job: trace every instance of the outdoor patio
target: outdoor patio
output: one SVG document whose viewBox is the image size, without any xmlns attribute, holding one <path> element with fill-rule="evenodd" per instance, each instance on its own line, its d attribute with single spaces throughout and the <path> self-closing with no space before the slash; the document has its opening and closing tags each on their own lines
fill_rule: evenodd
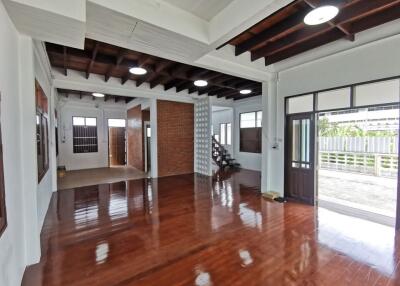
<svg viewBox="0 0 400 286">
<path fill-rule="evenodd" d="M 397 180 L 394 178 L 379 177 L 375 176 L 332 170 L 327 170 L 321 169 L 318 173 L 318 198 L 325 201 L 332 202 L 363 210 L 381 214 L 386 216 L 395 217 L 396 202 Z"/>
</svg>

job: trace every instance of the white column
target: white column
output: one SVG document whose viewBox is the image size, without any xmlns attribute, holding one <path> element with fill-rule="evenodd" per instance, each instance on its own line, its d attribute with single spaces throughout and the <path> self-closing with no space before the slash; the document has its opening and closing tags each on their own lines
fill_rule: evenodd
<svg viewBox="0 0 400 286">
<path fill-rule="evenodd" d="M 262 192 L 273 191 L 280 192 L 283 196 L 283 190 L 278 189 L 278 174 L 279 170 L 276 165 L 279 158 L 279 149 L 283 147 L 281 145 L 278 141 L 276 131 L 277 123 L 277 76 L 275 73 L 269 81 L 262 84 L 262 109 L 263 113 L 262 124 L 263 128 L 262 133 L 262 177 L 261 181 L 262 185 L 261 190 Z"/>
<path fill-rule="evenodd" d="M 209 97 L 199 99 L 195 102 L 194 119 L 195 140 L 194 145 L 194 157 L 195 172 L 205 175 L 212 176 L 211 157 L 211 124 L 212 120 L 211 107 L 211 103 Z"/>
</svg>

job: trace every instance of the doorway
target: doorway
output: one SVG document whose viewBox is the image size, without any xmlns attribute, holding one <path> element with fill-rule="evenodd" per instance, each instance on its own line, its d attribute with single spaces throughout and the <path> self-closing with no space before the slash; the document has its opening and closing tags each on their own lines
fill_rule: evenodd
<svg viewBox="0 0 400 286">
<path fill-rule="evenodd" d="M 143 135 L 144 141 L 144 160 L 145 166 L 144 170 L 147 174 L 148 173 L 151 171 L 151 130 L 150 123 L 149 121 L 145 121 L 144 124 L 144 137 Z"/>
<path fill-rule="evenodd" d="M 314 114 L 310 113 L 305 114 L 300 114 L 292 115 L 287 117 L 287 137 L 288 141 L 286 153 L 285 171 L 286 175 L 285 196 L 314 206 L 315 199 L 314 186 L 315 177 L 314 174 L 314 128 L 313 122 Z"/>
<path fill-rule="evenodd" d="M 108 151 L 109 157 L 109 167 L 116 166 L 124 166 L 126 163 L 126 119 L 108 119 L 108 142 L 109 142 L 108 146 L 109 152 Z"/>
<path fill-rule="evenodd" d="M 322 113 L 318 113 L 318 174 L 317 181 L 319 205 L 323 206 L 381 223 L 394 225 L 396 214 L 399 131 L 399 106 L 389 106 L 361 108 Z"/>
<path fill-rule="evenodd" d="M 396 212 L 400 213 L 400 204 L 397 196 L 400 191 L 398 161 L 399 156 L 400 78 L 386 79 L 362 83 L 288 97 L 285 100 L 285 197 L 350 215 L 384 224 L 400 226 L 400 216 Z"/>
</svg>

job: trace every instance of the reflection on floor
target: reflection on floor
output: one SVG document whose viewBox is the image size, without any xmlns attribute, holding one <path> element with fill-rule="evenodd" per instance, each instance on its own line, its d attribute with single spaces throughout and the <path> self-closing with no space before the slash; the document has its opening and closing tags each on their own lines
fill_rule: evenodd
<svg viewBox="0 0 400 286">
<path fill-rule="evenodd" d="M 283 204 L 264 200 L 260 194 L 260 172 L 242 170 L 236 173 L 220 172 L 211 177 L 193 174 L 153 179 L 142 179 L 62 191 L 54 194 L 45 222 L 42 234 L 42 257 L 40 263 L 29 267 L 24 276 L 23 285 L 108 285 L 322 285 L 395 285 L 399 284 L 400 236 L 392 228 L 338 214 L 327 210 L 290 202 Z"/>
<path fill-rule="evenodd" d="M 85 186 L 89 186 L 99 184 L 118 182 L 121 181 L 145 178 L 149 175 L 137 169 L 132 167 L 122 166 L 114 166 L 116 167 L 104 168 L 88 169 L 80 170 L 68 171 L 64 174 L 58 177 L 58 190 L 70 189 Z"/>
</svg>

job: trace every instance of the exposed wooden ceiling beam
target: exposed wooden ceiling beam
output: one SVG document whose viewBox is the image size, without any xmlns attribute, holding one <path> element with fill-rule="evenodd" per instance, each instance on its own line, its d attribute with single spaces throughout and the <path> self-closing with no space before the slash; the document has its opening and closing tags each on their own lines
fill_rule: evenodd
<svg viewBox="0 0 400 286">
<path fill-rule="evenodd" d="M 114 68 L 117 68 L 122 62 L 124 58 L 127 53 L 127 50 L 121 47 L 116 58 L 115 63 L 110 63 L 110 65 L 105 75 L 105 81 L 107 82 L 109 79 Z"/>
<path fill-rule="evenodd" d="M 167 77 L 174 78 L 182 80 L 192 80 L 187 76 L 186 71 L 192 67 L 188 65 L 178 64 L 171 68 L 159 71 L 159 75 Z M 215 72 L 215 74 L 210 74 L 208 81 L 210 86 L 218 86 L 224 88 L 236 89 L 233 85 L 224 84 L 225 81 L 232 79 L 232 76 Z M 109 65 L 115 62 L 113 56 L 106 55 L 98 53 L 94 63 Z M 69 56 L 72 58 L 77 57 L 75 58 L 87 57 L 87 53 L 84 51 L 70 48 Z M 137 66 L 137 61 L 125 59 L 120 62 L 119 67 L 128 69 L 133 66 Z M 50 55 L 57 56 L 59 53 L 58 48 L 52 45 L 49 45 L 48 52 Z M 149 73 L 157 73 L 157 67 L 147 65 L 143 65 Z M 122 84 L 126 83 L 131 78 L 130 74 L 126 73 L 121 79 Z M 53 64 L 55 66 L 57 65 L 54 61 Z"/>
<path fill-rule="evenodd" d="M 178 92 L 182 91 L 191 87 L 193 87 L 193 82 L 191 81 L 186 81 L 188 82 L 183 82 L 180 84 L 176 86 L 176 92 Z"/>
<path fill-rule="evenodd" d="M 165 81 L 165 77 L 161 75 L 157 75 L 155 79 L 151 81 L 150 82 L 150 87 L 151 89 L 164 82 Z"/>
<path fill-rule="evenodd" d="M 96 41 L 94 47 L 94 49 L 93 49 L 91 58 L 86 71 L 86 79 L 88 79 L 90 75 L 91 71 L 92 68 L 95 61 L 96 56 L 98 52 L 99 46 L 99 42 Z"/>
<path fill-rule="evenodd" d="M 310 39 L 318 37 L 316 41 L 318 42 L 321 36 L 332 30 L 332 27 L 326 24 L 322 24 L 312 28 L 311 26 L 293 33 L 287 36 L 260 48 L 254 51 L 252 51 L 251 56 L 252 61 L 256 60 L 260 58 L 297 45 Z M 395 1 L 391 0 L 381 0 L 379 1 L 367 1 L 357 2 L 343 9 L 336 19 L 332 20 L 332 23 L 336 26 L 343 25 L 347 23 L 366 16 L 372 13 L 375 11 L 383 9 L 383 7 L 393 6 L 395 2 L 399 2 L 400 0 Z"/>
<path fill-rule="evenodd" d="M 302 11 L 293 15 L 273 26 L 259 33 L 253 37 L 246 41 L 240 44 L 235 47 L 235 55 L 237 56 L 247 51 L 251 50 L 255 48 L 259 45 L 276 37 L 284 32 L 289 31 L 295 31 L 305 26 L 303 20 L 306 14 L 306 13 Z"/>
<path fill-rule="evenodd" d="M 284 50 L 278 53 L 272 54 L 265 58 L 265 65 L 269 65 L 290 57 L 294 56 L 301 53 L 337 40 L 343 38 L 344 36 L 342 32 L 338 30 L 332 30 L 327 33 L 321 35 L 318 42 L 313 39 L 309 39 L 311 40 L 304 42 L 289 49 Z"/>
<path fill-rule="evenodd" d="M 67 48 L 65 45 L 63 48 L 63 61 L 64 75 L 67 76 Z"/>
<path fill-rule="evenodd" d="M 400 4 L 397 4 L 397 5 L 369 18 L 363 18 L 358 20 L 351 24 L 350 29 L 351 33 L 357 33 L 376 26 L 395 20 L 399 18 L 400 18 Z"/>
</svg>

